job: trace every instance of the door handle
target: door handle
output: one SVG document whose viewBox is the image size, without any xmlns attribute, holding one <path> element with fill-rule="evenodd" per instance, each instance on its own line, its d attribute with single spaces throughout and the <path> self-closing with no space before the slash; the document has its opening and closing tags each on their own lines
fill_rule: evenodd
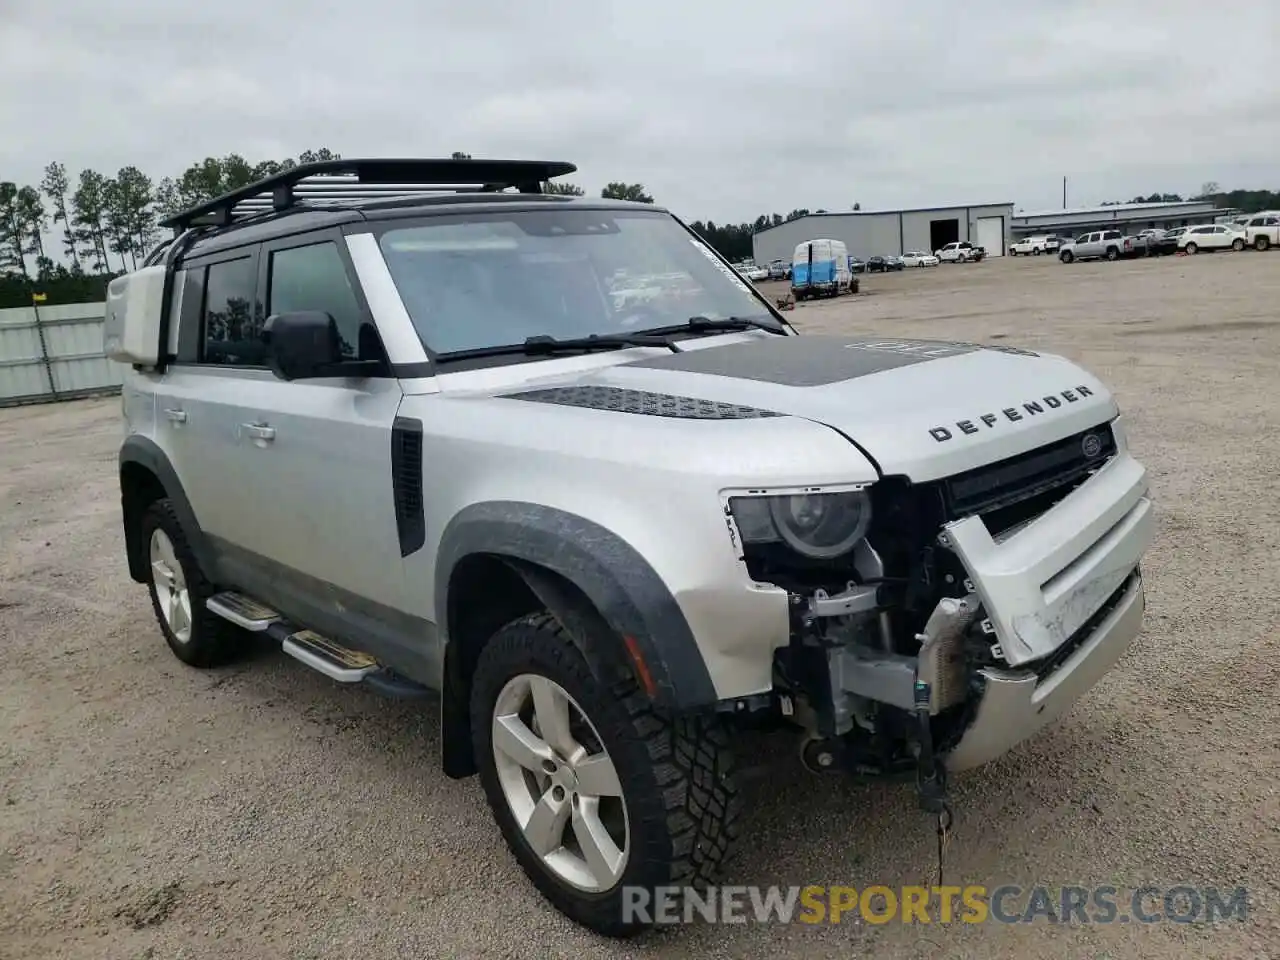
<svg viewBox="0 0 1280 960">
<path fill-rule="evenodd" d="M 186 422 L 187 418 L 186 412 L 180 409 L 172 408 L 167 408 L 164 412 L 168 420 L 177 423 L 182 423 Z"/>
<path fill-rule="evenodd" d="M 275 437 L 275 429 L 267 424 L 251 423 L 245 423 L 240 425 L 245 434 L 251 438 L 256 442 L 263 444 L 273 441 Z"/>
</svg>

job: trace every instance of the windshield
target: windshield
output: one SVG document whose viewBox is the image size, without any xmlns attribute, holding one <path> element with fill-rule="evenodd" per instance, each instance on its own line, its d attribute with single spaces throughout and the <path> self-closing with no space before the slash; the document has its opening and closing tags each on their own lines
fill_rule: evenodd
<svg viewBox="0 0 1280 960">
<path fill-rule="evenodd" d="M 436 354 L 519 343 L 537 335 L 563 339 L 636 333 L 650 328 L 683 325 L 693 316 L 710 319 L 755 318 L 776 322 L 743 280 L 673 218 L 664 212 L 575 209 L 558 209 L 440 216 L 385 230 L 379 243 L 404 304 L 424 345 Z"/>
</svg>

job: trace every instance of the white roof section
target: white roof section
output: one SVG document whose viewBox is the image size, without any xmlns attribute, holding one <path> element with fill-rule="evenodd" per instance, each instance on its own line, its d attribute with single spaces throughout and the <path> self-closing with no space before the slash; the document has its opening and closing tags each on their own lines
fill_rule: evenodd
<svg viewBox="0 0 1280 960">
<path fill-rule="evenodd" d="M 1211 201 L 1201 200 L 1197 201 L 1185 201 L 1138 203 L 1126 203 L 1085 207 L 1031 211 L 1014 210 L 1014 218 L 1039 218 L 1086 215 L 1101 215 L 1117 212 L 1133 212 L 1157 209 L 1180 209 L 1190 211 L 1194 209 L 1215 210 L 1215 204 Z"/>
</svg>

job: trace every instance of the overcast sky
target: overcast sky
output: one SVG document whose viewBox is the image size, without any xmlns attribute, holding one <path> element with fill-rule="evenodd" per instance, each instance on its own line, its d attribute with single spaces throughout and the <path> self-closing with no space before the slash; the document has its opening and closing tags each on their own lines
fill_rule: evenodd
<svg viewBox="0 0 1280 960">
<path fill-rule="evenodd" d="M 1028 210 L 1061 206 L 1061 178 L 1068 175 L 1071 206 L 1159 191 L 1196 192 L 1205 180 L 1230 187 L 1280 188 L 1280 4 L 1275 0 L 1214 4 L 1201 1 L 955 0 L 788 2 L 746 0 L 564 0 L 546 5 L 525 0 L 363 0 L 331 7 L 288 0 L 230 0 L 192 5 L 154 0 L 0 0 L 0 178 L 35 183 L 50 159 L 109 172 L 133 163 L 159 180 L 210 154 L 240 153 L 252 161 L 326 145 L 344 155 L 437 156 L 461 149 L 478 156 L 566 159 L 579 165 L 573 180 L 594 194 L 609 180 L 641 181 L 657 199 L 685 218 L 739 221 L 794 208 L 865 209 L 1011 201 Z"/>
</svg>

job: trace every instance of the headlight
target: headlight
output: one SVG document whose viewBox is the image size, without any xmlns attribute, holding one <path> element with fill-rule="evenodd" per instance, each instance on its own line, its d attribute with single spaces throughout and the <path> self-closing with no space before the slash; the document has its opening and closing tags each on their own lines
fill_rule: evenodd
<svg viewBox="0 0 1280 960">
<path fill-rule="evenodd" d="M 789 495 L 766 497 L 735 497 L 730 499 L 730 508 L 744 543 L 782 542 L 801 555 L 815 559 L 831 559 L 848 553 L 865 535 L 871 520 L 870 498 L 864 490 L 835 493 Z"/>
</svg>

